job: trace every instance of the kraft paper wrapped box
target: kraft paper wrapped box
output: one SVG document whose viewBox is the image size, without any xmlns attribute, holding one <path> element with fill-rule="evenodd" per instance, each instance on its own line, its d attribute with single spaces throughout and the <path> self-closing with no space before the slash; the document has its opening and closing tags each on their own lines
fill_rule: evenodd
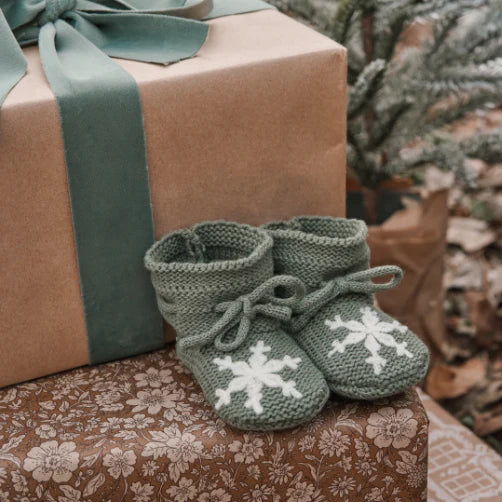
<svg viewBox="0 0 502 502">
<path fill-rule="evenodd" d="M 256 224 L 300 214 L 345 215 L 345 172 L 346 57 L 344 48 L 272 9 L 211 20 L 208 38 L 195 58 L 168 66 L 117 60 L 138 82 L 143 112 L 155 237 L 202 220 L 224 219 Z M 7 97 L 0 114 L 0 208 L 2 215 L 0 222 L 0 387 L 90 363 L 61 133 L 56 102 L 42 70 L 37 46 L 23 50 L 28 62 L 28 73 Z M 167 340 L 173 340 L 173 334 L 166 330 Z"/>
<path fill-rule="evenodd" d="M 417 502 L 426 500 L 427 478 L 428 418 L 415 390 L 372 403 L 334 400 L 310 423 L 292 430 L 263 433 L 247 433 L 231 428 L 218 419 L 204 398 L 200 388 L 170 349 L 95 367 L 89 367 L 0 390 L 0 495 L 5 500 L 23 500 L 107 502 L 238 502 Z"/>
</svg>

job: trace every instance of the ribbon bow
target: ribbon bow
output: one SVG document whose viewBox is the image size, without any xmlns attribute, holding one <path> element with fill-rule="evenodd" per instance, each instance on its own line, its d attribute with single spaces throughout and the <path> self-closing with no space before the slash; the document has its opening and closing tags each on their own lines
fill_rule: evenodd
<svg viewBox="0 0 502 502">
<path fill-rule="evenodd" d="M 208 16 L 213 8 L 213 0 L 199 0 L 195 3 L 186 4 L 186 0 L 110 0 L 102 3 L 87 0 L 0 0 L 0 59 L 2 70 L 0 78 L 0 105 L 10 90 L 23 76 L 28 65 L 19 47 L 39 42 L 42 61 L 49 80 L 53 77 L 55 59 L 59 59 L 61 70 L 67 75 L 72 68 L 71 58 L 77 58 L 85 66 L 89 58 L 95 57 L 97 49 L 109 56 L 140 61 L 166 64 L 191 57 L 200 49 L 207 36 L 208 26 L 200 20 Z M 107 70 L 111 71 L 117 63 L 108 60 Z"/>
<path fill-rule="evenodd" d="M 213 343 L 217 349 L 226 352 L 233 351 L 243 343 L 249 334 L 253 320 L 259 315 L 273 319 L 284 321 L 291 319 L 293 307 L 299 303 L 305 294 L 305 286 L 301 280 L 292 276 L 281 275 L 272 277 L 259 286 L 252 292 L 234 300 L 218 303 L 214 308 L 214 312 L 224 313 L 209 331 L 178 340 L 178 350 L 184 350 L 196 346 L 202 346 Z M 278 297 L 273 294 L 276 287 L 282 287 L 294 293 L 289 297 Z M 237 333 L 234 339 L 228 342 L 223 339 L 230 329 L 238 325 Z"/>
<path fill-rule="evenodd" d="M 320 288 L 305 296 L 294 311 L 300 314 L 291 320 L 291 329 L 296 332 L 304 328 L 310 318 L 329 302 L 338 297 L 348 293 L 353 293 L 372 294 L 381 291 L 388 290 L 396 286 L 401 280 L 403 276 L 402 268 L 396 266 L 390 265 L 371 268 L 331 279 L 322 283 Z M 392 274 L 392 277 L 388 282 L 382 283 L 373 283 L 372 279 Z"/>
</svg>

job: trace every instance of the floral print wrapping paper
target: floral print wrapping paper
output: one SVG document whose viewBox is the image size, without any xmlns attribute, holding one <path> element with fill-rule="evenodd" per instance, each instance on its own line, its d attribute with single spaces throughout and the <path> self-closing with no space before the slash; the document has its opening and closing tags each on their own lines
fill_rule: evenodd
<svg viewBox="0 0 502 502">
<path fill-rule="evenodd" d="M 85 368 L 0 390 L 0 502 L 26 502 L 40 500 L 51 502 L 193 502 L 329 502 L 333 501 L 396 502 L 426 500 L 428 418 L 415 390 L 376 402 L 331 401 L 320 415 L 304 427 L 273 433 L 246 433 L 230 428 L 215 416 L 190 374 L 177 359 L 173 348 L 155 353 L 97 367 Z"/>
</svg>

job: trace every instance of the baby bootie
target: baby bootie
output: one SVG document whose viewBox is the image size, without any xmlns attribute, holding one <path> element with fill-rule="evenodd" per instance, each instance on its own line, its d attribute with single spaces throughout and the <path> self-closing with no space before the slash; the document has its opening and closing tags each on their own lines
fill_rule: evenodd
<svg viewBox="0 0 502 502">
<path fill-rule="evenodd" d="M 373 293 L 395 287 L 403 277 L 400 267 L 392 266 L 369 268 L 369 249 L 366 242 L 367 228 L 364 222 L 357 220 L 338 219 L 326 217 L 299 217 L 286 222 L 271 223 L 266 226 L 274 240 L 273 254 L 276 274 L 287 273 L 299 278 L 307 285 L 307 296 L 296 306 L 294 318 L 284 323 L 286 331 L 290 332 L 327 379 L 329 387 L 336 393 L 356 399 L 373 399 L 395 394 L 420 381 L 426 374 L 429 358 L 427 347 L 406 327 L 374 307 Z M 372 279 L 391 274 L 391 281 L 384 283 L 373 283 Z"/>
<path fill-rule="evenodd" d="M 274 430 L 292 427 L 310 420 L 322 409 L 329 396 L 329 389 L 323 376 L 293 339 L 281 329 L 280 323 L 291 318 L 292 308 L 305 294 L 304 284 L 295 277 L 273 276 L 272 239 L 266 231 L 246 225 L 224 222 L 209 222 L 196 225 L 189 229 L 171 233 L 153 246 L 146 254 L 145 265 L 151 273 L 159 307 L 163 317 L 177 330 L 177 354 L 201 386 L 205 396 L 225 422 L 240 429 L 253 430 Z M 279 299 L 274 293 L 278 286 L 287 293 Z"/>
</svg>

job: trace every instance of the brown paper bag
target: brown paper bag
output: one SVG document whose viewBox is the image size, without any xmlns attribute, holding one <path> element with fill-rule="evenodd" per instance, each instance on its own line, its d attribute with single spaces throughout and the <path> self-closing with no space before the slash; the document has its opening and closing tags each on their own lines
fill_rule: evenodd
<svg viewBox="0 0 502 502">
<path fill-rule="evenodd" d="M 419 201 L 411 200 L 406 203 L 405 209 L 397 212 L 381 225 L 369 227 L 368 241 L 371 251 L 371 266 L 391 264 L 399 265 L 404 271 L 404 279 L 397 288 L 377 294 L 378 305 L 386 312 L 408 326 L 430 347 L 433 357 L 447 351 L 446 331 L 445 327 L 443 305 L 444 294 L 443 287 L 444 256 L 446 244 L 446 234 L 448 217 L 447 202 L 447 191 L 438 191 L 425 196 Z"/>
</svg>

